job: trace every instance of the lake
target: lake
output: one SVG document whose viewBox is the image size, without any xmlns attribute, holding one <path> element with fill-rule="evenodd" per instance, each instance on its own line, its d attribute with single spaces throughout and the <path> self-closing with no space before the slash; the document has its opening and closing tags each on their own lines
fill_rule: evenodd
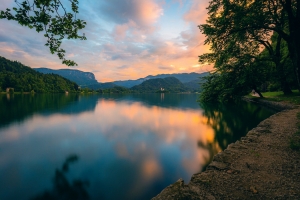
<svg viewBox="0 0 300 200">
<path fill-rule="evenodd" d="M 182 178 L 188 183 L 192 175 L 203 170 L 216 154 L 243 136 L 260 122 L 275 112 L 257 105 L 246 102 L 242 102 L 237 105 L 199 105 L 196 94 L 164 94 L 98 95 L 53 94 L 17 95 L 1 94 L 0 99 L 0 199 L 44 199 L 47 195 L 55 198 L 59 196 L 84 199 L 88 198 L 93 199 L 151 199 L 167 186 Z"/>
</svg>

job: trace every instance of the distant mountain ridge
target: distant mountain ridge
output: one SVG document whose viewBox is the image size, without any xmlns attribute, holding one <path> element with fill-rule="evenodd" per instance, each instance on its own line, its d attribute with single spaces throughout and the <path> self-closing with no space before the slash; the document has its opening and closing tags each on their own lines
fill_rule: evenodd
<svg viewBox="0 0 300 200">
<path fill-rule="evenodd" d="M 173 77 L 177 78 L 180 82 L 185 83 L 193 81 L 198 80 L 203 77 L 208 75 L 208 72 L 202 73 L 197 73 L 194 72 L 190 73 L 182 73 L 168 74 L 150 75 L 144 78 L 142 78 L 135 80 L 116 81 L 110 83 L 114 83 L 116 85 L 128 88 L 130 88 L 136 85 L 138 85 L 142 83 L 147 80 L 151 79 L 160 78 Z"/>
<path fill-rule="evenodd" d="M 159 78 L 151 79 L 147 80 L 140 84 L 132 87 L 131 90 L 135 92 L 144 93 L 149 93 L 162 92 L 164 91 L 174 93 L 185 92 L 189 90 L 187 89 L 181 81 L 174 77 L 168 77 L 164 78 Z"/>
<path fill-rule="evenodd" d="M 84 72 L 79 70 L 69 69 L 63 69 L 55 70 L 47 68 L 33 68 L 34 70 L 44 74 L 56 74 L 68 79 L 76 83 L 81 86 L 96 84 L 98 83 L 96 79 L 94 74 L 90 72 Z"/>
<path fill-rule="evenodd" d="M 134 80 L 127 80 L 121 81 L 107 82 L 101 83 L 96 81 L 94 73 L 88 72 L 83 72 L 79 70 L 71 69 L 66 69 L 54 70 L 46 68 L 35 68 L 35 70 L 41 73 L 48 74 L 57 74 L 75 82 L 82 87 L 86 87 L 95 90 L 102 89 L 106 89 L 113 88 L 119 86 L 124 87 L 128 89 L 141 84 L 145 82 L 152 79 L 162 79 L 170 77 L 173 77 L 179 80 L 185 87 L 189 91 L 194 92 L 200 90 L 200 85 L 201 79 L 209 74 L 208 72 L 202 73 L 194 73 L 196 72 L 188 73 L 162 74 L 154 75 L 149 75 L 145 77 Z M 149 83 L 154 83 L 153 81 Z"/>
</svg>

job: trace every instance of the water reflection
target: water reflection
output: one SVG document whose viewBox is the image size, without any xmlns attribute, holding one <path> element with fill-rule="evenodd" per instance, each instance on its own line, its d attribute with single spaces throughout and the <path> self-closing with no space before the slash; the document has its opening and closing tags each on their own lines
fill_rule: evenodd
<svg viewBox="0 0 300 200">
<path fill-rule="evenodd" d="M 53 180 L 53 187 L 51 191 L 47 190 L 40 194 L 32 198 L 32 200 L 86 200 L 90 199 L 88 194 L 85 188 L 89 185 L 88 181 L 83 181 L 79 179 L 75 180 L 71 183 L 66 176 L 69 170 L 69 165 L 77 161 L 79 156 L 75 155 L 71 155 L 69 156 L 68 156 L 63 164 L 61 169 L 57 169 L 55 170 L 55 174 Z"/>
<path fill-rule="evenodd" d="M 203 115 L 206 119 L 205 124 L 212 128 L 214 133 L 214 139 L 210 142 L 205 144 L 201 141 L 198 141 L 198 147 L 209 150 L 209 155 L 205 158 L 206 164 L 202 166 L 202 172 L 212 160 L 214 155 L 222 150 L 224 150 L 229 144 L 233 143 L 243 136 L 254 127 L 261 121 L 269 116 L 275 112 L 248 102 L 239 102 L 239 105 L 233 104 L 217 104 L 213 105 L 207 104 L 202 104 L 201 106 L 203 110 Z"/>
<path fill-rule="evenodd" d="M 93 112 L 99 99 L 118 101 L 135 102 L 142 102 L 146 106 L 156 106 L 174 108 L 198 109 L 200 107 L 195 102 L 195 95 L 184 95 L 168 94 L 165 100 L 164 94 L 136 94 L 130 95 L 114 94 L 92 95 L 87 95 L 87 96 L 76 94 L 32 94 L 16 95 L 8 93 L 5 95 L 0 95 L 0 127 L 6 126 L 15 122 L 21 122 L 35 114 L 50 115 L 54 112 L 69 115 L 78 114 L 84 112 Z"/>
<path fill-rule="evenodd" d="M 0 127 L 6 126 L 11 123 L 18 122 L 22 122 L 22 121 L 36 113 L 44 112 L 47 113 L 59 110 L 66 107 L 68 105 L 79 100 L 79 95 L 69 95 L 67 96 L 59 94 L 46 94 L 34 95 L 30 94 L 22 95 L 6 94 L 8 95 L 0 95 Z"/>
<path fill-rule="evenodd" d="M 50 109 L 46 106 L 39 110 L 33 111 L 18 124 L 12 123 L 0 129 L 0 199 L 8 199 L 29 198 L 50 188 L 53 170 L 63 162 L 64 156 L 74 152 L 81 158 L 80 162 L 73 166 L 71 171 L 66 175 L 69 180 L 76 178 L 83 180 L 89 180 L 90 186 L 86 189 L 92 199 L 149 199 L 158 193 L 165 187 L 180 178 L 184 178 L 188 182 L 192 174 L 198 172 L 207 164 L 214 154 L 222 149 L 238 136 L 234 133 L 249 130 L 255 121 L 259 121 L 272 113 L 260 108 L 252 107 L 247 104 L 233 107 L 223 107 L 204 105 L 202 110 L 196 102 L 197 96 L 193 95 L 180 95 L 156 94 L 154 95 L 114 95 L 85 97 L 68 95 L 65 100 L 46 98 L 50 105 L 58 105 L 54 102 L 68 102 Z M 253 119 L 247 124 L 240 118 L 244 116 Z M 14 102 L 20 102 L 16 94 Z M 31 101 L 37 101 L 34 97 Z"/>
</svg>

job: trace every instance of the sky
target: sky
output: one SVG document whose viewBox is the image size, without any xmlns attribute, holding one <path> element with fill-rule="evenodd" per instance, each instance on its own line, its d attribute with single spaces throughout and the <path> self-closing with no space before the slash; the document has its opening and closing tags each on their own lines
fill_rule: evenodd
<svg viewBox="0 0 300 200">
<path fill-rule="evenodd" d="M 205 36 L 199 32 L 198 24 L 204 24 L 207 17 L 207 9 L 209 0 L 79 0 L 79 13 L 76 17 L 87 22 L 87 26 L 80 32 L 85 34 L 88 40 L 64 40 L 62 46 L 66 51 L 66 59 L 74 60 L 79 66 L 69 67 L 63 65 L 57 56 L 50 53 L 49 48 L 45 46 L 46 40 L 42 33 L 38 33 L 26 27 L 22 27 L 17 22 L 0 19 L 0 56 L 4 57 L 11 60 L 16 60 L 27 66 L 34 68 L 44 67 L 54 69 L 74 69 L 94 73 L 96 78 L 100 82 L 108 82 L 118 80 L 133 80 L 151 75 L 177 73 L 187 73 L 194 72 L 201 73 L 211 70 L 212 67 L 208 65 L 202 65 L 198 63 L 198 56 L 209 51 L 209 46 L 204 45 Z M 0 10 L 4 10 L 16 6 L 14 0 L 1 0 Z M 63 0 L 67 6 L 68 0 Z"/>
</svg>

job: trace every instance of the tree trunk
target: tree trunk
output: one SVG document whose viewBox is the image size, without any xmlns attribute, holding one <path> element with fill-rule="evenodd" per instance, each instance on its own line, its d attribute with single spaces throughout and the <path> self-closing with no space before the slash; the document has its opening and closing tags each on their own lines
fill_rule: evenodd
<svg viewBox="0 0 300 200">
<path fill-rule="evenodd" d="M 297 67 L 296 66 L 298 81 L 299 79 L 299 88 L 298 88 L 300 92 L 300 38 L 295 39 L 298 41 L 296 45 L 295 43 L 295 51 L 296 51 L 294 60 L 295 60 L 294 62 Z M 300 35 L 300 30 L 298 34 L 299 34 L 298 38 Z M 300 24 L 299 25 L 300 27 Z"/>
<path fill-rule="evenodd" d="M 254 85 L 253 88 L 254 91 L 258 94 L 260 98 L 264 98 L 260 91 L 260 90 L 257 89 L 256 85 Z"/>
<path fill-rule="evenodd" d="M 290 88 L 288 83 L 287 83 L 283 85 L 282 86 L 282 90 L 284 94 L 284 95 L 288 95 L 293 93 L 291 89 Z"/>
<path fill-rule="evenodd" d="M 284 60 L 282 64 L 281 62 L 282 58 L 281 53 L 281 44 L 282 38 L 280 34 L 279 36 L 278 34 L 276 43 L 274 59 L 273 60 L 276 66 L 277 71 L 282 90 L 285 95 L 292 94 L 292 92 L 287 81 L 286 76 L 284 69 Z"/>
<path fill-rule="evenodd" d="M 299 92 L 300 90 L 300 37 L 299 39 L 300 31 L 300 25 L 299 27 L 300 21 L 300 1 L 298 0 L 296 2 L 289 0 L 284 1 L 281 1 L 282 5 L 288 16 L 289 31 L 290 35 L 289 39 L 287 40 L 289 52 L 290 52 L 290 57 L 292 61 L 297 80 Z"/>
</svg>

